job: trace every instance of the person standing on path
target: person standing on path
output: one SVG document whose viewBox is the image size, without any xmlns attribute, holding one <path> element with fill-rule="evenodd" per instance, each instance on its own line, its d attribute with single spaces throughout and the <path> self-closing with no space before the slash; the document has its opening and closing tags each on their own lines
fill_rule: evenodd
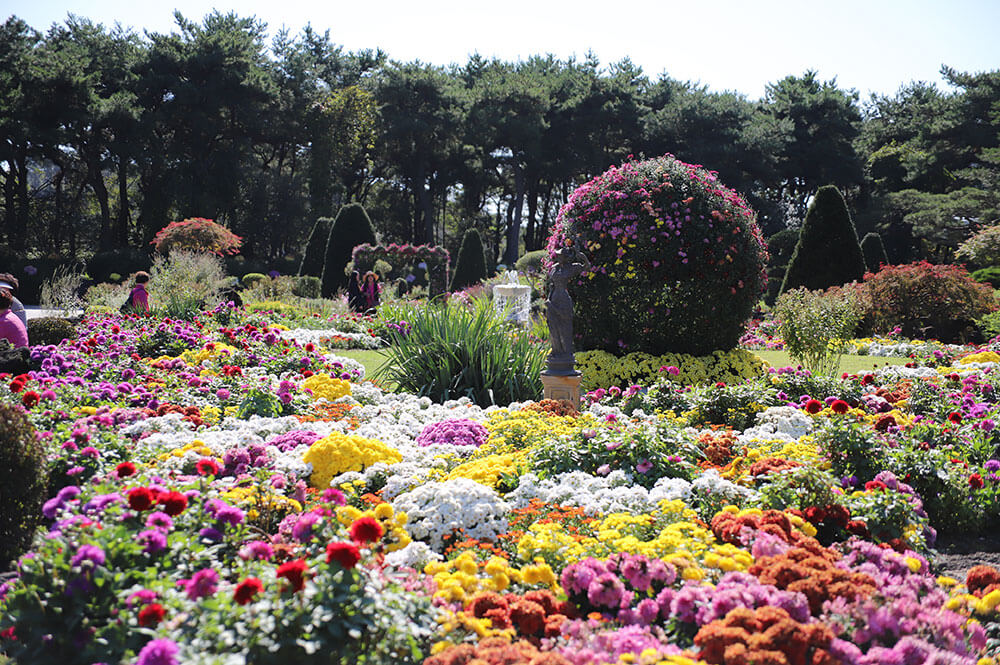
<svg viewBox="0 0 1000 665">
<path fill-rule="evenodd" d="M 374 311 L 379 306 L 380 302 L 379 294 L 380 288 L 377 282 L 378 276 L 372 271 L 368 271 L 364 277 L 364 282 L 362 288 L 362 293 L 367 310 Z"/>
<path fill-rule="evenodd" d="M 123 308 L 123 311 L 131 313 L 147 313 L 150 311 L 149 298 L 146 286 L 150 278 L 149 274 L 144 271 L 140 271 L 135 274 L 135 283 Z"/>
</svg>

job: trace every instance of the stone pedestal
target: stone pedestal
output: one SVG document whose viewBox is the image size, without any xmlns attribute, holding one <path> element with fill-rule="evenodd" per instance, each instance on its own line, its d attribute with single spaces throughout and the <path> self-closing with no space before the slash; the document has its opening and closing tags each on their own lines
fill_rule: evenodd
<svg viewBox="0 0 1000 665">
<path fill-rule="evenodd" d="M 570 400 L 578 410 L 580 406 L 580 387 L 582 376 L 580 372 L 574 372 L 570 374 L 554 374 L 544 370 L 541 374 L 543 386 L 543 395 L 544 399 L 563 400 Z"/>
</svg>

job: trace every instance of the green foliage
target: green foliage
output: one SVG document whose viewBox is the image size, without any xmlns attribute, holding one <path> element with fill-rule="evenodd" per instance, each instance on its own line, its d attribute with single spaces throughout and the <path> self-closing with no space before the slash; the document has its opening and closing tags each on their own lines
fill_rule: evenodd
<svg viewBox="0 0 1000 665">
<path fill-rule="evenodd" d="M 119 311 L 121 306 L 127 299 L 131 289 L 131 285 L 125 284 L 102 282 L 87 288 L 84 299 L 87 311 L 97 311 L 102 308 L 115 312 Z"/>
<path fill-rule="evenodd" d="M 147 253 L 131 246 L 119 249 L 95 253 L 86 263 L 86 272 L 97 283 L 109 281 L 119 282 L 122 274 L 132 274 L 139 271 L 148 271 L 151 266 L 151 259 Z M 120 277 L 116 279 L 112 276 L 116 274 Z"/>
<path fill-rule="evenodd" d="M 1000 288 L 1000 266 L 991 266 L 991 267 L 979 269 L 971 273 L 971 278 L 980 283 L 988 284 L 995 289 Z"/>
<path fill-rule="evenodd" d="M 885 467 L 885 447 L 880 441 L 875 431 L 861 427 L 849 417 L 835 416 L 814 434 L 816 443 L 830 461 L 833 472 L 839 477 L 855 476 L 859 484 L 863 484 L 873 479 L 877 473 Z"/>
<path fill-rule="evenodd" d="M 830 185 L 819 188 L 807 212 L 796 246 L 789 263 L 781 289 L 781 293 L 801 287 L 814 290 L 861 280 L 865 271 L 865 263 L 855 228 L 843 196 L 836 187 Z"/>
<path fill-rule="evenodd" d="M 790 356 L 813 373 L 829 374 L 837 370 L 841 357 L 864 315 L 853 292 L 834 289 L 824 292 L 800 288 L 781 294 L 775 306 L 775 316 L 780 322 L 780 332 Z"/>
<path fill-rule="evenodd" d="M 293 294 L 299 297 L 313 299 L 317 299 L 321 297 L 321 291 L 322 283 L 320 278 L 312 275 L 300 275 L 295 278 L 294 285 L 292 290 Z"/>
<path fill-rule="evenodd" d="M 244 275 L 240 281 L 242 286 L 246 288 L 251 288 L 255 286 L 259 283 L 270 279 L 269 276 L 262 273 L 252 272 Z"/>
<path fill-rule="evenodd" d="M 515 268 L 519 273 L 532 274 L 542 273 L 543 269 L 543 263 L 549 254 L 544 250 L 534 250 L 526 253 L 519 258 L 515 264 Z"/>
<path fill-rule="evenodd" d="M 718 382 L 731 383 L 741 383 L 745 380 L 761 376 L 765 370 L 764 362 L 751 352 L 741 349 L 735 349 L 727 352 L 717 351 L 707 356 L 696 356 L 672 353 L 655 356 L 647 353 L 637 352 L 618 357 L 600 350 L 575 353 L 576 369 L 582 373 L 581 389 L 590 390 L 615 386 L 623 388 L 636 384 L 651 387 L 663 374 L 662 368 L 677 367 L 680 373 L 672 380 L 683 386 L 713 384 Z"/>
<path fill-rule="evenodd" d="M 334 219 L 330 217 L 319 217 L 313 226 L 303 252 L 302 260 L 297 275 L 306 276 L 322 277 L 327 245 Z"/>
<path fill-rule="evenodd" d="M 178 251 L 197 253 L 206 252 L 221 256 L 238 254 L 242 239 L 221 225 L 207 218 L 189 218 L 181 221 L 172 222 L 158 232 L 151 243 L 159 253 L 166 255 Z"/>
<path fill-rule="evenodd" d="M 322 297 L 331 297 L 337 290 L 347 287 L 346 265 L 351 261 L 354 248 L 359 245 L 367 243 L 374 244 L 376 240 L 376 232 L 368 215 L 361 203 L 350 203 L 341 208 L 330 230 L 326 248 L 325 259 L 322 276 Z"/>
<path fill-rule="evenodd" d="M 804 510 L 810 507 L 821 507 L 839 503 L 833 489 L 839 486 L 839 480 L 828 471 L 812 465 L 805 465 L 782 471 L 767 474 L 760 488 L 760 508 L 777 510 L 792 509 Z"/>
<path fill-rule="evenodd" d="M 548 245 L 550 255 L 568 241 L 579 242 L 594 268 L 569 287 L 575 306 L 576 347 L 580 349 L 601 349 L 616 353 L 636 351 L 658 354 L 672 351 L 699 355 L 735 348 L 745 323 L 764 289 L 766 250 L 753 212 L 738 194 L 720 185 L 713 174 L 669 156 L 626 164 L 609 170 L 576 190 L 562 210 Z"/>
<path fill-rule="evenodd" d="M 74 339 L 76 334 L 74 321 L 56 317 L 40 317 L 28 320 L 27 328 L 29 340 L 32 345 L 58 345 L 65 339 Z"/>
<path fill-rule="evenodd" d="M 175 250 L 168 257 L 156 256 L 150 274 L 150 280 L 147 286 L 151 308 L 172 318 L 191 318 L 202 308 L 217 304 L 220 292 L 227 282 L 221 258 L 208 253 L 197 253 Z"/>
<path fill-rule="evenodd" d="M 955 253 L 956 257 L 961 260 L 967 260 L 979 266 L 989 266 L 1000 265 L 1000 225 L 994 225 L 982 229 L 962 242 L 958 247 Z"/>
<path fill-rule="evenodd" d="M 691 397 L 692 406 L 689 418 L 692 425 L 700 426 L 715 425 L 726 425 L 738 430 L 744 430 L 754 424 L 757 414 L 772 406 L 777 406 L 779 402 L 776 397 L 777 391 L 766 383 L 759 380 L 730 385 L 722 382 L 702 389 Z"/>
<path fill-rule="evenodd" d="M 450 290 L 455 291 L 477 284 L 486 278 L 486 266 L 484 249 L 479 231 L 473 228 L 466 231 L 463 236 L 461 246 L 457 257 Z"/>
<path fill-rule="evenodd" d="M 880 234 L 873 232 L 866 234 L 861 242 L 861 247 L 867 271 L 874 272 L 880 270 L 882 265 L 888 265 L 889 262 L 885 247 Z"/>
<path fill-rule="evenodd" d="M 382 307 L 380 317 L 394 325 L 385 327 L 390 345 L 385 352 L 388 360 L 378 371 L 382 377 L 397 384 L 398 390 L 426 396 L 439 403 L 465 396 L 482 406 L 540 399 L 542 394 L 541 373 L 547 352 L 545 347 L 534 343 L 524 331 L 509 324 L 499 317 L 488 300 L 477 300 L 469 307 L 455 301 L 421 306 Z"/>
<path fill-rule="evenodd" d="M 297 315 L 301 316 L 305 311 L 293 304 L 277 301 L 258 301 L 246 305 L 246 309 L 250 311 L 267 312 L 272 312 L 284 315 Z"/>
<path fill-rule="evenodd" d="M 976 335 L 974 321 L 997 309 L 997 303 L 990 286 L 975 282 L 964 268 L 951 265 L 935 265 L 923 261 L 914 263 L 887 267 L 874 274 L 866 274 L 864 288 L 867 295 L 868 316 L 877 332 L 888 332 L 899 325 L 903 336 L 911 338 L 932 338 L 949 343 L 961 341 Z"/>
<path fill-rule="evenodd" d="M 87 277 L 78 266 L 64 265 L 58 267 L 48 279 L 43 282 L 41 291 L 40 304 L 44 307 L 51 309 L 61 310 L 63 315 L 68 315 L 72 311 L 82 306 L 83 302 L 80 296 L 81 287 Z"/>
<path fill-rule="evenodd" d="M 787 266 L 794 252 L 795 247 L 798 243 L 800 232 L 798 229 L 786 229 L 779 231 L 774 234 L 767 239 L 767 246 L 770 257 L 769 264 L 775 266 Z"/>
<path fill-rule="evenodd" d="M 44 448 L 38 439 L 34 428 L 21 408 L 12 404 L 0 403 L 0 507 L 0 570 L 6 569 L 8 563 L 28 549 L 36 527 L 39 523 L 47 484 L 47 462 Z"/>
</svg>

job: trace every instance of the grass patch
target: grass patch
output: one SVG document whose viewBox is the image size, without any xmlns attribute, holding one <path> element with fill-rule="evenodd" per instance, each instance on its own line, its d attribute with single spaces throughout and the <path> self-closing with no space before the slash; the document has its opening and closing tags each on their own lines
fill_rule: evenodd
<svg viewBox="0 0 1000 665">
<path fill-rule="evenodd" d="M 888 365 L 903 365 L 912 359 L 904 357 L 888 357 L 853 355 L 846 355 L 841 356 L 838 373 L 846 372 L 850 374 L 856 374 L 870 371 L 878 367 Z M 798 363 L 792 361 L 787 351 L 781 350 L 760 350 L 752 352 L 775 368 L 790 366 L 798 366 Z"/>
<path fill-rule="evenodd" d="M 352 349 L 348 350 L 334 350 L 333 353 L 359 362 L 365 367 L 365 374 L 366 378 L 372 381 L 387 391 L 394 391 L 396 387 L 395 382 L 386 382 L 383 377 L 379 376 L 377 370 L 386 362 L 387 358 L 383 350 Z"/>
</svg>

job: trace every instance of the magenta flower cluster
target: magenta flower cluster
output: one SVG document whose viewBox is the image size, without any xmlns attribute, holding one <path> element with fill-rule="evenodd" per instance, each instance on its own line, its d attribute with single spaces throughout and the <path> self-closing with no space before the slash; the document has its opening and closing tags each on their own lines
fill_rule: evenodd
<svg viewBox="0 0 1000 665">
<path fill-rule="evenodd" d="M 452 419 L 429 424 L 416 437 L 417 446 L 428 446 L 436 444 L 442 444 L 458 446 L 470 446 L 479 447 L 487 442 L 489 434 L 488 430 L 478 422 L 467 419 Z"/>
</svg>

